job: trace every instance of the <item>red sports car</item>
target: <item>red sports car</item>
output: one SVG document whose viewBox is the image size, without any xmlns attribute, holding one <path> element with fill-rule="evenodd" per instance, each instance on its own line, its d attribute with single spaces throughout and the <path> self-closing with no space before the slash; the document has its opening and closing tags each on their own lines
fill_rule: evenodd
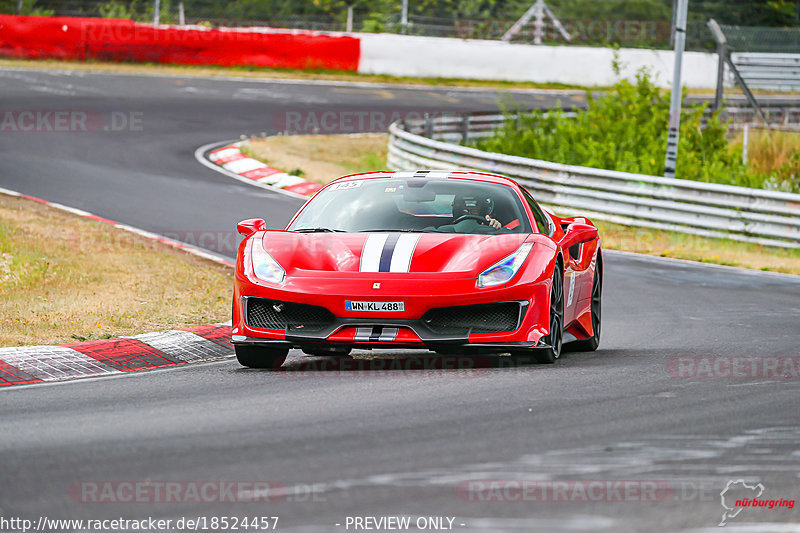
<svg viewBox="0 0 800 533">
<path fill-rule="evenodd" d="M 284 361 L 290 348 L 299 348 L 311 355 L 348 355 L 353 348 L 397 348 L 426 349 L 447 354 L 503 353 L 552 364 L 567 346 L 584 352 L 598 347 L 601 321 L 602 260 L 598 230 L 584 217 L 560 218 L 542 209 L 527 190 L 509 178 L 484 173 L 434 170 L 378 172 L 342 177 L 323 188 L 301 208 L 285 230 L 268 230 L 264 219 L 248 219 L 237 224 L 237 231 L 245 237 L 238 248 L 232 316 L 232 340 L 239 363 L 247 367 L 278 368 Z"/>
</svg>

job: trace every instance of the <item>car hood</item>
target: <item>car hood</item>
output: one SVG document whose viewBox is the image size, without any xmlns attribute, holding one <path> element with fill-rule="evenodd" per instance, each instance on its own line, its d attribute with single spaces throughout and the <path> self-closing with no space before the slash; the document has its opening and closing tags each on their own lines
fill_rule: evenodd
<svg viewBox="0 0 800 533">
<path fill-rule="evenodd" d="M 402 233 L 323 233 L 307 234 L 284 231 L 268 231 L 263 234 L 263 247 L 286 271 L 288 275 L 323 275 L 327 273 L 387 272 L 402 273 L 440 273 L 474 277 L 496 262 L 512 253 L 526 240 L 527 234 L 482 235 L 474 234 Z"/>
</svg>

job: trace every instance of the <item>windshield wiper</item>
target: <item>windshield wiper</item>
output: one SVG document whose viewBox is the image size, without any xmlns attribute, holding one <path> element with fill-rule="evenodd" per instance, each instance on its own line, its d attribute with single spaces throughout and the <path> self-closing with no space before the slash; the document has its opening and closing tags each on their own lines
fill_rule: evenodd
<svg viewBox="0 0 800 533">
<path fill-rule="evenodd" d="M 344 230 L 338 229 L 334 229 L 322 227 L 318 227 L 316 228 L 303 228 L 292 230 L 298 233 L 319 233 L 340 232 L 345 232 Z"/>
</svg>

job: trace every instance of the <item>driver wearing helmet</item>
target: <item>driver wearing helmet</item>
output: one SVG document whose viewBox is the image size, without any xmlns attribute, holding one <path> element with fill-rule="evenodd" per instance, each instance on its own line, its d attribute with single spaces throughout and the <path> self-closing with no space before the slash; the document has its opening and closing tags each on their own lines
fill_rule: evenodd
<svg viewBox="0 0 800 533">
<path fill-rule="evenodd" d="M 438 227 L 425 228 L 432 231 L 451 233 L 495 233 L 501 229 L 502 224 L 496 219 L 490 216 L 494 209 L 494 200 L 490 197 L 479 195 L 456 195 L 453 200 L 452 209 L 452 218 L 450 223 Z"/>
<path fill-rule="evenodd" d="M 502 227 L 500 222 L 490 216 L 494 209 L 494 200 L 490 197 L 456 195 L 453 201 L 453 224 L 457 224 L 462 221 L 473 220 L 480 224 L 485 224 L 495 229 Z M 480 219 L 486 219 L 485 223 Z"/>
</svg>

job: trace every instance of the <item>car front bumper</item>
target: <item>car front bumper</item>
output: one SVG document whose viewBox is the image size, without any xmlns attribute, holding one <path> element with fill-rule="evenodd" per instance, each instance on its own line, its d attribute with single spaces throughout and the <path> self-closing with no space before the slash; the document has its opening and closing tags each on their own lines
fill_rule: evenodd
<svg viewBox="0 0 800 533">
<path fill-rule="evenodd" d="M 549 285 L 545 283 L 520 283 L 488 289 L 475 289 L 475 278 L 469 279 L 381 279 L 381 290 L 373 289 L 374 280 L 365 277 L 341 278 L 310 278 L 298 280 L 287 286 L 272 286 L 254 283 L 237 275 L 234 290 L 232 343 L 237 344 L 253 344 L 301 348 L 332 346 L 347 348 L 419 348 L 451 352 L 504 352 L 546 347 L 542 340 L 549 332 Z M 445 333 L 436 331 L 423 321 L 423 316 L 432 309 L 497 303 L 519 301 L 522 311 L 518 326 L 512 331 L 480 333 L 467 331 Z M 248 298 L 259 298 L 322 307 L 332 314 L 333 320 L 323 328 L 313 331 L 304 331 L 292 328 L 272 329 L 251 327 L 245 319 Z M 404 301 L 404 312 L 369 312 L 347 311 L 345 300 L 384 301 Z"/>
</svg>

